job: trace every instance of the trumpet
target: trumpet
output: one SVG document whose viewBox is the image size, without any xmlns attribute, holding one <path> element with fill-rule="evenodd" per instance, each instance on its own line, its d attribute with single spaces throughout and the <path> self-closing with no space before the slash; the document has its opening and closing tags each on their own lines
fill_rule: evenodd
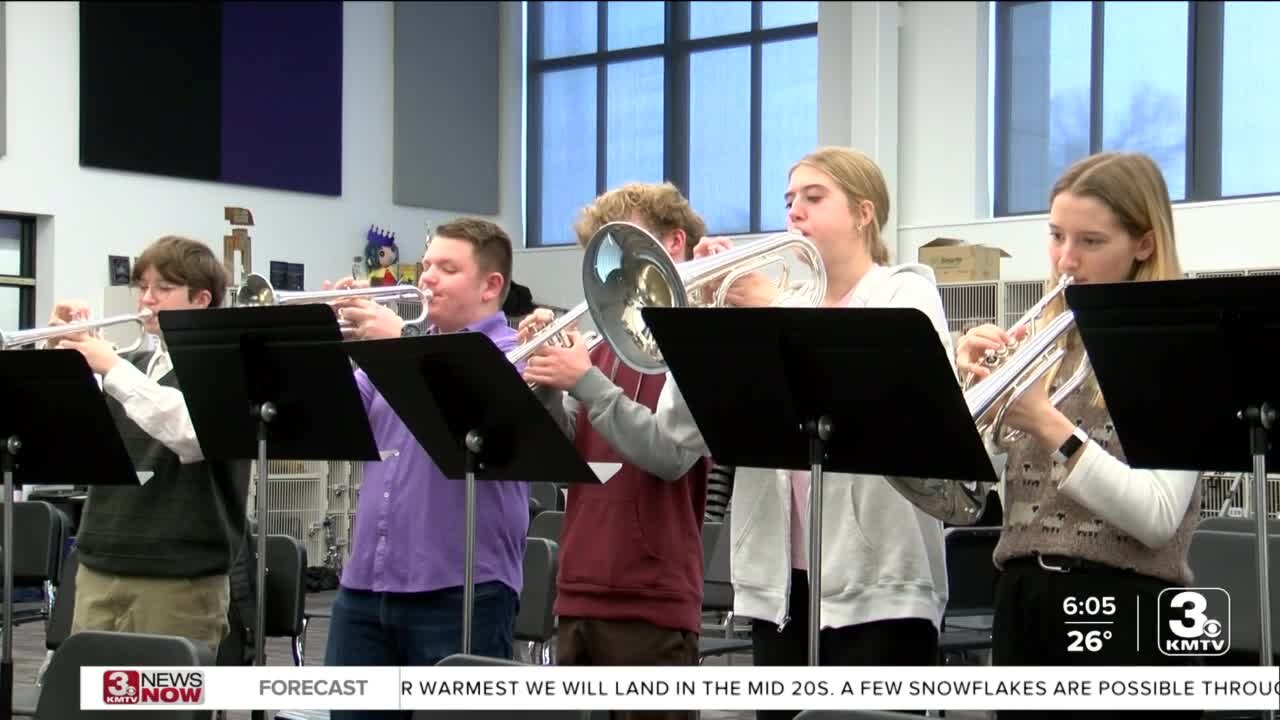
<svg viewBox="0 0 1280 720">
<path fill-rule="evenodd" d="M 647 375 L 666 372 L 666 364 L 641 315 L 642 307 L 723 307 L 729 287 L 740 277 L 776 264 L 782 269 L 775 283 L 779 291 L 774 303 L 817 307 L 825 296 L 827 279 L 821 255 L 814 243 L 798 233 L 781 233 L 707 257 L 676 264 L 656 238 L 635 224 L 614 221 L 601 227 L 586 244 L 583 268 L 586 303 L 600 333 L 627 366 Z M 779 254 L 783 251 L 794 251 L 802 277 L 793 284 L 787 260 Z M 701 293 L 715 283 L 720 284 L 709 301 Z"/>
<path fill-rule="evenodd" d="M 508 354 L 507 359 L 514 365 L 527 359 L 543 345 L 550 344 L 563 347 L 569 344 L 565 332 L 583 316 L 588 312 L 587 302 L 582 302 L 537 332 L 527 341 Z M 598 333 L 590 332 L 583 336 L 589 353 L 603 340 Z"/>
<path fill-rule="evenodd" d="M 114 316 L 95 321 L 81 321 L 39 328 L 6 332 L 0 332 L 0 350 L 7 350 L 35 344 L 39 342 L 85 332 L 93 332 L 105 327 L 129 323 L 137 323 L 139 327 L 139 338 L 131 345 L 117 349 L 117 353 L 123 354 L 135 351 L 141 347 L 145 336 L 144 323 L 153 314 L 149 309 L 135 314 Z"/>
<path fill-rule="evenodd" d="M 236 307 L 321 303 L 350 298 L 368 298 L 382 305 L 405 300 L 421 302 L 421 312 L 413 319 L 404 320 L 409 324 L 420 324 L 427 318 L 430 293 L 414 285 L 401 285 L 365 288 L 356 288 L 321 291 L 276 291 L 268 279 L 256 273 L 246 276 L 244 283 L 236 292 L 234 303 Z M 341 320 L 340 326 L 346 328 L 351 325 Z"/>
<path fill-rule="evenodd" d="M 989 450 L 1006 450 L 1020 438 L 1021 432 L 1005 432 L 1004 423 L 1007 412 L 1020 397 L 1059 363 L 1065 354 L 1058 341 L 1075 326 L 1072 311 L 1064 311 L 1038 330 L 1033 327 L 1053 300 L 1058 298 L 1075 279 L 1064 274 L 1055 286 L 1010 327 L 1009 334 L 1017 334 L 1025 329 L 1026 335 L 998 350 L 988 350 L 981 362 L 992 371 L 988 376 L 975 382 L 970 378 L 966 380 L 964 397 L 980 435 Z M 900 494 L 931 516 L 953 525 L 973 525 L 982 516 L 992 483 L 965 483 L 948 480 L 890 477 L 889 482 Z M 1087 358 L 1049 399 L 1055 408 L 1086 379 L 1090 369 Z"/>
</svg>

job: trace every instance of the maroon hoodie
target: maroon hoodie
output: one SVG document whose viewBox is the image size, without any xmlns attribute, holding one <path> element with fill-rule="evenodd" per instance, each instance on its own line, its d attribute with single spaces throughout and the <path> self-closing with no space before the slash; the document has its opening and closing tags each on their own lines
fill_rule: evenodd
<svg viewBox="0 0 1280 720">
<path fill-rule="evenodd" d="M 556 616 L 611 620 L 638 620 L 660 627 L 700 633 L 703 586 L 702 523 L 705 509 L 710 458 L 703 457 L 679 479 L 671 483 L 625 461 L 591 426 L 585 407 L 577 415 L 574 443 L 587 462 L 623 463 L 619 471 L 608 482 L 597 486 L 570 485 L 562 530 L 555 610 Z M 667 375 L 644 375 L 620 362 L 604 342 L 592 354 L 592 362 L 631 399 L 654 410 Z"/>
</svg>

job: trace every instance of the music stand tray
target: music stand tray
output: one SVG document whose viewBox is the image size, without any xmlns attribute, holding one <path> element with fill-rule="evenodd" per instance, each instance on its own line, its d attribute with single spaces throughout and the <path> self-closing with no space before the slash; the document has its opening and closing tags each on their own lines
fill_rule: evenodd
<svg viewBox="0 0 1280 720">
<path fill-rule="evenodd" d="M 1266 467 L 1280 462 L 1280 450 L 1269 441 L 1280 401 L 1280 377 L 1275 364 L 1280 342 L 1280 275 L 1078 285 L 1067 286 L 1065 295 L 1130 467 L 1141 468 L 1254 472 L 1262 666 L 1272 665 L 1266 493 Z"/>
<path fill-rule="evenodd" d="M 257 306 L 160 312 L 158 317 L 205 459 L 226 461 L 247 460 L 257 461 L 257 627 L 263 627 L 267 522 L 268 459 L 376 461 L 380 459 L 332 306 L 320 303 L 279 306 Z M 263 634 L 255 633 L 255 665 L 265 665 Z"/>
<path fill-rule="evenodd" d="M 76 350 L 0 351 L 0 392 L 6 400 L 4 411 L 0 411 L 0 461 L 4 475 L 3 522 L 3 655 L 0 661 L 0 720 L 12 718 L 13 699 L 12 618 L 13 588 L 13 502 L 15 486 L 26 484 L 137 485 L 140 479 L 111 416 L 101 390 L 84 356 Z M 74 418 L 75 433 L 67 433 L 68 418 Z M 75 448 L 68 448 L 68 437 L 74 438 Z"/>
<path fill-rule="evenodd" d="M 728 466 L 810 470 L 810 567 L 821 568 L 822 475 L 825 471 L 994 483 L 998 479 L 937 333 L 925 313 L 913 308 L 648 308 L 642 310 L 644 321 L 654 337 L 713 457 Z M 820 573 L 810 572 L 809 664 L 818 665 L 821 591 Z"/>
<path fill-rule="evenodd" d="M 462 653 L 470 652 L 474 590 L 476 487 L 477 480 L 600 484 L 600 479 L 584 460 L 510 362 L 489 337 L 476 331 L 415 337 L 347 343 L 346 352 L 361 367 L 446 477 L 465 481 L 464 607 Z"/>
</svg>

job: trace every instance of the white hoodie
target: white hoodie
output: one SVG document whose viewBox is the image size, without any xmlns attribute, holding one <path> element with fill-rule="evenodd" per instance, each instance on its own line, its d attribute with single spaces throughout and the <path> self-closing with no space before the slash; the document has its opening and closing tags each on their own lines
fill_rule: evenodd
<svg viewBox="0 0 1280 720">
<path fill-rule="evenodd" d="M 942 523 L 910 503 L 887 483 L 885 477 L 826 472 L 823 477 L 822 576 L 821 627 L 841 627 L 888 619 L 922 618 L 939 627 L 947 600 L 947 582 Z M 786 470 L 738 467 L 731 504 L 731 578 L 735 593 L 735 614 L 784 625 L 789 621 L 791 510 L 790 479 Z M 954 353 L 933 271 L 926 265 L 910 264 L 888 267 L 876 265 L 858 282 L 847 307 L 910 307 L 922 310 L 933 324 L 954 372 Z M 675 382 L 666 383 L 656 413 L 668 436 L 691 451 L 710 454 Z"/>
</svg>

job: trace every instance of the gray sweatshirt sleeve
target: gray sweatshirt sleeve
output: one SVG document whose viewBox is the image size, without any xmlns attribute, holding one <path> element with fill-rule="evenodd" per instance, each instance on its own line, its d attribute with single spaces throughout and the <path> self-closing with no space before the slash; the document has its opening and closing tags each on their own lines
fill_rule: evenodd
<svg viewBox="0 0 1280 720">
<path fill-rule="evenodd" d="M 678 443 L 665 428 L 659 416 L 643 405 L 630 399 L 597 368 L 592 367 L 568 393 L 573 399 L 578 401 L 588 414 L 588 419 L 597 432 L 627 461 L 669 482 L 673 482 L 685 474 L 703 455 L 698 450 Z M 668 376 L 666 388 L 675 382 Z"/>
</svg>

